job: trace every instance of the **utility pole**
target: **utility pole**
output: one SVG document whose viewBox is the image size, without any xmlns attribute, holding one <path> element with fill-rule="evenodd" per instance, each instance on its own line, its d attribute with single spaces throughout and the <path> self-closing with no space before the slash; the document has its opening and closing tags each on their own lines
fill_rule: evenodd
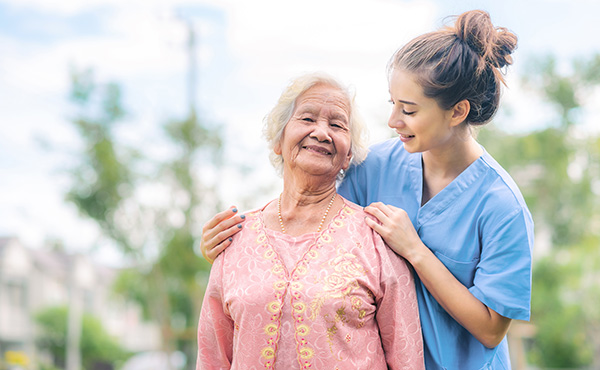
<svg viewBox="0 0 600 370">
<path fill-rule="evenodd" d="M 188 100 L 190 112 L 190 117 L 195 117 L 197 112 L 196 109 L 196 93 L 197 71 L 196 46 L 196 32 L 193 25 L 191 21 L 185 19 L 184 21 L 188 29 L 188 41 L 187 45 L 188 49 L 188 59 L 189 63 L 188 70 Z"/>
<path fill-rule="evenodd" d="M 198 70 L 196 53 L 197 43 L 197 30 L 195 29 L 193 20 L 182 17 L 181 18 L 187 28 L 188 34 L 187 46 L 188 60 L 187 88 L 188 96 L 189 114 L 187 119 L 196 131 L 199 125 L 198 114 L 196 107 Z M 195 369 L 194 355 L 196 348 L 193 341 L 185 340 L 182 349 L 187 359 L 185 368 L 189 370 Z M 186 227 L 190 227 L 191 215 L 192 207 L 185 209 L 186 219 Z M 185 154 L 187 163 L 193 163 L 193 155 L 195 148 L 193 148 Z M 191 192 L 191 200 L 190 204 L 193 204 L 195 195 Z"/>
<path fill-rule="evenodd" d="M 80 270 L 80 261 L 78 257 L 74 256 L 70 261 L 70 282 L 69 305 L 67 327 L 66 360 L 66 370 L 81 370 L 81 350 L 80 346 L 82 327 L 82 318 L 83 312 Z"/>
</svg>

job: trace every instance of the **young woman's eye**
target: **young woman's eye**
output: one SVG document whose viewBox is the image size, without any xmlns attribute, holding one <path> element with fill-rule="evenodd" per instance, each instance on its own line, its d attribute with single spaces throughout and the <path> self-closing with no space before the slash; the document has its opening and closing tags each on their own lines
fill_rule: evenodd
<svg viewBox="0 0 600 370">
<path fill-rule="evenodd" d="M 415 111 L 409 112 L 405 110 L 402 110 L 402 113 L 406 115 L 412 115 L 417 112 Z"/>
</svg>

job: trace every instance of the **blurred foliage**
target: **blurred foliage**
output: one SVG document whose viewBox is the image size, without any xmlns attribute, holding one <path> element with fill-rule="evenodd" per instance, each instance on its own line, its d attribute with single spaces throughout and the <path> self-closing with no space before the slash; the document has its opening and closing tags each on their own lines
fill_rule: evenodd
<svg viewBox="0 0 600 370">
<path fill-rule="evenodd" d="M 121 201 L 131 193 L 132 172 L 128 165 L 132 159 L 132 154 L 118 153 L 113 139 L 115 124 L 126 115 L 120 103 L 121 95 L 119 87 L 114 84 L 107 84 L 102 91 L 94 84 L 92 71 L 88 70 L 81 73 L 73 73 L 71 99 L 79 108 L 78 115 L 72 120 L 83 140 L 85 146 L 80 156 L 81 162 L 77 168 L 72 171 L 73 185 L 66 198 L 75 204 L 82 213 L 96 221 L 100 226 L 110 237 L 122 241 L 127 247 L 125 230 L 115 227 L 115 212 Z"/>
<path fill-rule="evenodd" d="M 166 151 L 174 154 L 157 159 L 152 156 L 154 147 L 146 145 L 135 148 L 126 146 L 116 133 L 117 124 L 127 116 L 122 104 L 121 88 L 115 84 L 100 84 L 95 82 L 91 71 L 73 72 L 71 99 L 77 111 L 72 119 L 83 143 L 83 152 L 76 154 L 81 161 L 71 171 L 72 185 L 66 197 L 78 207 L 81 214 L 95 221 L 109 240 L 117 246 L 131 263 L 131 268 L 124 269 L 116 281 L 115 289 L 119 293 L 140 304 L 146 318 L 160 325 L 164 349 L 168 354 L 176 349 L 186 353 L 189 369 L 193 368 L 196 355 L 196 324 L 210 265 L 196 253 L 195 242 L 201 232 L 201 221 L 221 208 L 215 188 L 202 173 L 213 172 L 220 162 L 221 148 L 221 133 L 199 121 L 193 106 L 185 119 L 168 121 L 163 127 Z"/>
<path fill-rule="evenodd" d="M 556 109 L 556 118 L 541 130 L 520 135 L 509 134 L 493 127 L 482 130 L 477 138 L 516 180 L 534 217 L 537 241 L 535 255 L 533 277 L 532 308 L 532 321 L 538 331 L 531 344 L 529 359 L 533 364 L 545 368 L 576 368 L 585 366 L 600 367 L 600 310 L 595 306 L 600 300 L 600 191 L 600 136 L 580 127 L 583 110 L 594 103 L 590 98 L 598 95 L 600 80 L 600 54 L 586 60 L 575 60 L 569 69 L 559 68 L 556 58 L 549 56 L 533 61 L 524 79 L 525 86 L 543 99 L 550 109 Z"/>
<path fill-rule="evenodd" d="M 116 340 L 109 336 L 98 319 L 88 314 L 84 314 L 82 320 L 81 345 L 81 353 L 82 365 L 84 369 L 91 369 L 94 363 L 101 362 L 118 363 L 123 361 L 130 355 L 120 347 Z M 55 362 L 50 366 L 55 366 L 59 368 L 64 368 L 65 364 L 67 333 L 68 307 L 51 307 L 38 312 L 35 316 L 35 320 L 39 328 L 39 334 L 37 335 L 36 342 L 40 349 L 48 351 Z"/>
</svg>

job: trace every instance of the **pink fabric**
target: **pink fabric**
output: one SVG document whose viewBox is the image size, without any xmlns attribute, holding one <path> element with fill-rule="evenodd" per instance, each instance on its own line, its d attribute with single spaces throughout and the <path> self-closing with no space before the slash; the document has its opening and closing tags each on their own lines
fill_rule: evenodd
<svg viewBox="0 0 600 370">
<path fill-rule="evenodd" d="M 424 369 L 422 337 L 413 278 L 404 260 L 394 254 L 364 222 L 366 215 L 356 204 L 345 201 L 345 205 L 322 232 L 293 237 L 264 227 L 261 210 L 249 213 L 243 229 L 234 237 L 234 241 L 216 260 L 213 265 L 199 320 L 197 369 L 313 369 L 334 370 Z"/>
</svg>

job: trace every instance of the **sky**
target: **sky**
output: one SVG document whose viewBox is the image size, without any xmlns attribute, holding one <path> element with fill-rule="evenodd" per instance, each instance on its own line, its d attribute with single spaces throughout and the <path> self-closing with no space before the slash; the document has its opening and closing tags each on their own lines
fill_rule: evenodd
<svg viewBox="0 0 600 370">
<path fill-rule="evenodd" d="M 205 0 L 53 0 L 0 0 L 0 236 L 16 236 L 26 245 L 36 249 L 48 240 L 61 240 L 69 251 L 84 251 L 99 245 L 99 229 L 91 222 L 79 216 L 75 207 L 64 200 L 70 182 L 66 171 L 78 163 L 82 144 L 70 120 L 74 111 L 68 98 L 71 72 L 91 68 L 98 83 L 117 82 L 122 88 L 127 117 L 119 126 L 118 139 L 131 146 L 145 148 L 147 154 L 157 158 L 166 155 L 161 124 L 186 116 L 191 97 L 203 121 L 223 130 L 226 141 L 226 165 L 218 175 L 208 173 L 228 203 L 258 207 L 276 195 L 278 184 L 257 196 L 256 189 L 280 182 L 268 160 L 268 151 L 261 135 L 262 121 L 289 80 L 303 72 L 326 71 L 355 88 L 359 107 L 369 126 L 372 143 L 387 138 L 388 93 L 385 65 L 395 50 L 415 36 L 442 26 L 446 17 L 476 8 L 488 11 L 494 24 L 514 31 L 520 39 L 513 66 L 509 69 L 503 107 L 493 123 L 506 131 L 525 132 L 547 126 L 553 115 L 547 106 L 521 85 L 520 78 L 531 59 L 548 54 L 556 55 L 563 70 L 567 71 L 571 60 L 600 53 L 599 1 L 592 0 L 508 0 L 500 1 L 436 0 L 414 1 L 371 0 Z M 189 58 L 187 43 L 190 26 L 197 36 L 195 95 L 188 94 Z M 106 248 L 97 253 L 100 260 L 113 261 L 117 255 Z M 599 109 L 585 115 L 590 128 L 600 115 Z M 249 169 L 251 181 L 236 172 L 241 166 Z"/>
</svg>

